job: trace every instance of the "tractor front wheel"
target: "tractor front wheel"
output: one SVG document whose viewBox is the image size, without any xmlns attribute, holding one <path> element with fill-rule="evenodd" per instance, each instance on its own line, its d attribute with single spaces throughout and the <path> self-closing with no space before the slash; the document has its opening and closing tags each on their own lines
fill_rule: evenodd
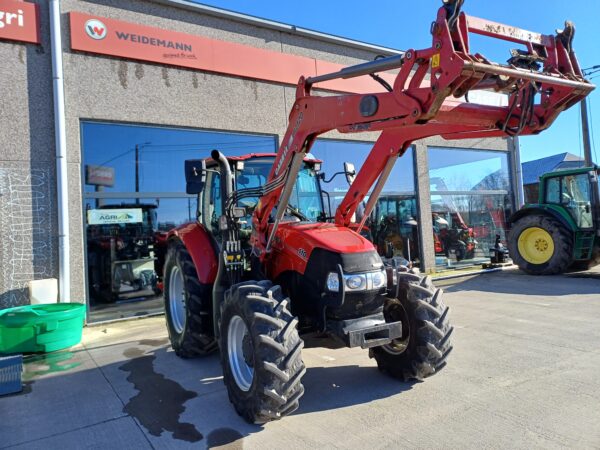
<svg viewBox="0 0 600 450">
<path fill-rule="evenodd" d="M 230 400 L 240 416 L 250 423 L 263 423 L 280 418 L 296 410 L 304 390 L 301 380 L 306 370 L 300 354 L 304 344 L 298 334 L 297 327 L 298 319 L 292 315 L 288 309 L 288 299 L 283 295 L 279 286 L 274 286 L 268 281 L 253 282 L 239 283 L 227 291 L 221 309 L 220 335 L 219 339 L 224 380 Z"/>
<path fill-rule="evenodd" d="M 170 245 L 166 257 L 164 271 L 164 289 L 163 293 L 165 314 L 168 332 L 172 348 L 179 357 L 188 358 L 207 354 L 217 349 L 217 344 L 214 337 L 212 315 L 212 286 L 201 283 L 198 279 L 196 268 L 188 251 L 182 243 L 178 242 Z"/>
<path fill-rule="evenodd" d="M 398 273 L 398 294 L 396 298 L 388 298 L 384 306 L 384 315 L 387 322 L 402 321 L 402 336 L 386 345 L 370 349 L 369 356 L 375 359 L 380 370 L 396 378 L 406 381 L 413 379 L 421 380 L 437 373 L 446 365 L 446 360 L 452 349 L 450 338 L 453 328 L 449 323 L 448 318 L 449 307 L 445 306 L 442 300 L 442 290 L 434 287 L 429 277 L 423 277 L 411 271 Z"/>
<path fill-rule="evenodd" d="M 538 214 L 534 214 L 523 217 L 514 223 L 509 234 L 508 243 L 510 255 L 519 268 L 529 274 L 536 275 L 548 275 L 564 273 L 569 267 L 573 260 L 573 236 L 566 228 L 553 218 Z"/>
</svg>

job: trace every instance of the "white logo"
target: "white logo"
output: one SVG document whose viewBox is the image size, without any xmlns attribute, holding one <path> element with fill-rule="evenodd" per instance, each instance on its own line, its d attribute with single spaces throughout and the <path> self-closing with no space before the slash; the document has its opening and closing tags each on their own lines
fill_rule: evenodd
<svg viewBox="0 0 600 450">
<path fill-rule="evenodd" d="M 96 19 L 90 19 L 85 24 L 85 30 L 89 37 L 96 40 L 100 40 L 104 39 L 107 35 L 107 29 L 105 25 L 100 21 Z"/>
</svg>

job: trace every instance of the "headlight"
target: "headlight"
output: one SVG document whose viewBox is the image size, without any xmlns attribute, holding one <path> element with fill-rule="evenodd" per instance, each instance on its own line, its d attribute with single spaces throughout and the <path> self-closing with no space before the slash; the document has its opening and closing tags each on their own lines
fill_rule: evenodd
<svg viewBox="0 0 600 450">
<path fill-rule="evenodd" d="M 387 275 L 385 271 L 379 271 L 377 272 L 373 272 L 358 274 L 344 274 L 343 277 L 346 291 L 354 291 L 377 290 L 387 286 Z M 335 272 L 330 272 L 327 277 L 326 284 L 327 289 L 331 292 L 339 292 L 339 275 Z"/>
<path fill-rule="evenodd" d="M 366 282 L 366 276 L 364 275 L 350 275 L 346 277 L 345 276 L 345 281 L 346 287 L 350 290 L 358 290 L 365 289 L 367 283 Z"/>
<path fill-rule="evenodd" d="M 328 291 L 337 292 L 339 291 L 339 278 L 337 273 L 333 272 L 332 272 L 328 274 L 327 280 L 326 282 Z"/>
<path fill-rule="evenodd" d="M 385 271 L 381 271 L 383 272 L 377 272 L 373 273 L 371 278 L 372 278 L 373 289 L 376 289 L 381 288 L 387 285 L 387 275 Z"/>
</svg>

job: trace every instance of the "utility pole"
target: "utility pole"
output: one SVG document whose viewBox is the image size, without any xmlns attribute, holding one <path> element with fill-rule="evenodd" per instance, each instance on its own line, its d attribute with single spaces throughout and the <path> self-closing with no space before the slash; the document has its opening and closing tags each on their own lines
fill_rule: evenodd
<svg viewBox="0 0 600 450">
<path fill-rule="evenodd" d="M 587 97 L 585 97 L 580 101 L 580 106 L 582 129 L 583 143 L 585 163 L 586 167 L 590 167 L 594 164 L 592 155 L 589 124 L 588 111 Z M 600 70 L 600 65 L 596 65 L 582 70 L 583 75 L 587 76 L 591 74 Z"/>
<path fill-rule="evenodd" d="M 140 158 L 140 151 L 143 147 L 151 144 L 151 142 L 143 142 L 145 143 L 135 145 L 135 190 L 136 194 L 139 193 L 139 178 Z M 139 196 L 136 196 L 135 203 L 140 204 Z"/>
<path fill-rule="evenodd" d="M 585 162 L 586 167 L 590 167 L 593 165 L 593 161 L 591 148 L 590 135 L 588 114 L 587 99 L 584 97 L 581 101 L 580 106 L 582 126 L 583 145 Z"/>
<path fill-rule="evenodd" d="M 139 194 L 139 144 L 136 144 L 135 147 L 135 192 Z M 136 197 L 136 199 L 135 203 L 139 205 L 139 197 Z"/>
</svg>

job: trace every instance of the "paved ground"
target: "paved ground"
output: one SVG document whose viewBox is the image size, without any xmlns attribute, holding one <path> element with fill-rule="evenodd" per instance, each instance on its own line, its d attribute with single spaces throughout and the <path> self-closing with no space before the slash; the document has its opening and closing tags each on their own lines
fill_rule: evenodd
<svg viewBox="0 0 600 450">
<path fill-rule="evenodd" d="M 179 360 L 169 349 L 162 317 L 87 328 L 83 345 L 68 351 L 30 358 L 26 366 L 27 389 L 22 395 L 0 398 L 0 447 L 25 449 L 118 448 L 200 448 L 221 446 L 228 449 L 313 448 L 600 448 L 600 271 L 583 275 L 535 278 L 514 271 L 482 275 L 468 280 L 446 281 L 446 302 L 451 306 L 454 326 L 454 352 L 443 372 L 421 383 L 400 383 L 379 373 L 366 351 L 345 349 L 333 350 L 310 348 L 303 353 L 308 370 L 304 380 L 306 391 L 299 411 L 281 421 L 261 427 L 246 424 L 235 413 L 227 400 L 217 356 L 196 360 Z"/>
</svg>

